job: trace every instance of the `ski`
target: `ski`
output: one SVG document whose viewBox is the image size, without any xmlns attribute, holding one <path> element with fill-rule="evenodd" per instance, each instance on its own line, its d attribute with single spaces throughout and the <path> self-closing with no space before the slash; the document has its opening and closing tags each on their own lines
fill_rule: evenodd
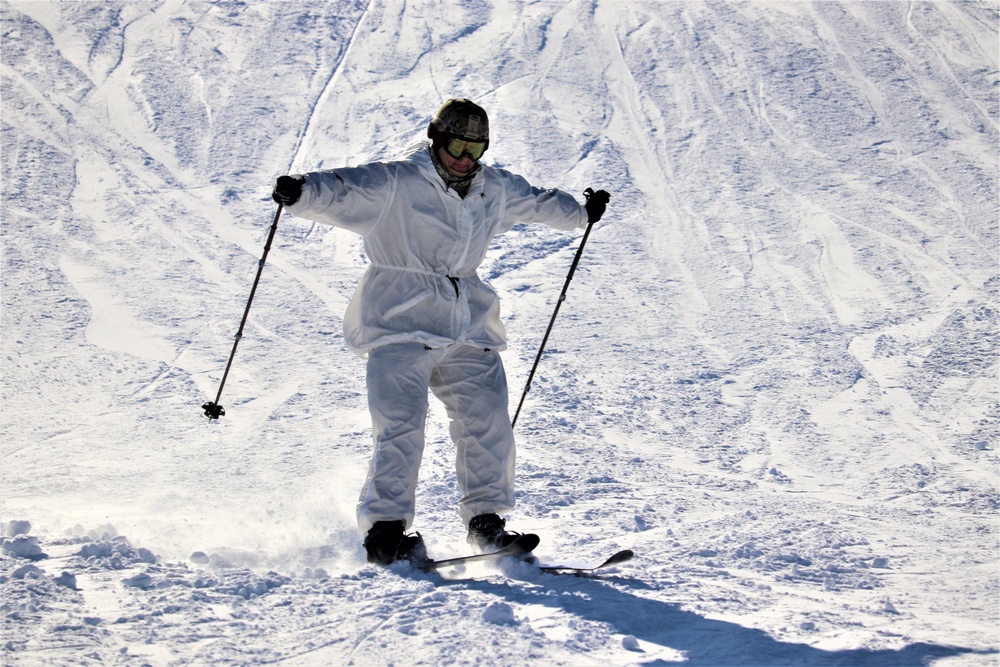
<svg viewBox="0 0 1000 667">
<path fill-rule="evenodd" d="M 584 575 L 595 571 L 631 560 L 634 556 L 634 551 L 627 549 L 618 552 L 600 562 L 579 564 L 554 564 L 538 563 L 537 566 L 541 571 L 556 574 L 571 574 Z"/>
<path fill-rule="evenodd" d="M 449 567 L 464 565 L 468 563 L 492 560 L 505 557 L 515 557 L 530 553 L 539 544 L 540 538 L 534 534 L 525 534 L 520 536 L 513 542 L 507 546 L 497 551 L 437 560 L 433 560 L 418 567 L 422 571 L 434 571 Z"/>
</svg>

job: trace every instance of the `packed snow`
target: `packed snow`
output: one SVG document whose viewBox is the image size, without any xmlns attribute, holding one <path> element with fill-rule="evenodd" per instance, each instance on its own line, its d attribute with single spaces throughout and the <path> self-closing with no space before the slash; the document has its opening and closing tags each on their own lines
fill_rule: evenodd
<svg viewBox="0 0 1000 667">
<path fill-rule="evenodd" d="M 2 552 L 0 570 L 3 665 L 247 665 L 992 665 L 1000 662 L 1000 511 L 998 365 L 998 67 L 1000 10 L 993 0 L 954 2 L 439 1 L 63 2 L 2 1 Z M 485 161 L 580 196 L 587 186 L 612 192 L 608 213 L 594 228 L 518 422 L 518 504 L 507 526 L 540 534 L 542 561 L 592 561 L 629 547 L 637 557 L 590 577 L 552 575 L 522 561 L 475 564 L 431 574 L 367 565 L 352 513 L 371 447 L 361 361 L 343 343 L 339 321 L 366 262 L 358 236 L 283 215 L 224 392 L 225 417 L 211 422 L 199 406 L 215 398 L 275 210 L 270 188 L 278 175 L 392 158 L 424 131 L 434 108 L 451 96 L 469 96 L 488 108 L 493 136 Z M 516 403 L 581 237 L 545 227 L 520 226 L 497 241 L 480 273 L 501 295 L 510 340 L 505 359 Z M 444 411 L 437 404 L 430 415 L 415 527 L 438 558 L 467 553 Z"/>
</svg>

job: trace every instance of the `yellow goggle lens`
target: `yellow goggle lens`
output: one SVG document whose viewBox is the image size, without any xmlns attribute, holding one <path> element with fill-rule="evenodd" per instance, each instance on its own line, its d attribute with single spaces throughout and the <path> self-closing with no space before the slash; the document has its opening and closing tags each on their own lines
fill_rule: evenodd
<svg viewBox="0 0 1000 667">
<path fill-rule="evenodd" d="M 479 141 L 472 141 L 456 138 L 451 138 L 445 145 L 445 149 L 450 156 L 456 159 L 461 158 L 464 154 L 468 154 L 473 160 L 479 160 L 485 151 L 487 143 Z"/>
</svg>

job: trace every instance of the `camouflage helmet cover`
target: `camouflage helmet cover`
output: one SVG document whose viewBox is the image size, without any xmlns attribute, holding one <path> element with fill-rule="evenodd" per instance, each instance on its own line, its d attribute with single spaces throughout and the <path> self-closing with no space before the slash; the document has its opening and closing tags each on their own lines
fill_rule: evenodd
<svg viewBox="0 0 1000 667">
<path fill-rule="evenodd" d="M 480 141 L 489 143 L 489 126 L 488 117 L 484 109 L 470 100 L 462 98 L 453 98 L 448 100 L 438 109 L 428 127 L 428 137 L 437 142 L 442 141 L 446 137 L 454 137 L 474 141 Z"/>
</svg>

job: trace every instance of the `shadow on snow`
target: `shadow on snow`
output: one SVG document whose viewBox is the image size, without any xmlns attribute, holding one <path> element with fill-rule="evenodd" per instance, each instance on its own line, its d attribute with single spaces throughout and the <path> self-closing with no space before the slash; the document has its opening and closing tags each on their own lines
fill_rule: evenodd
<svg viewBox="0 0 1000 667">
<path fill-rule="evenodd" d="M 467 588 L 502 597 L 514 603 L 547 606 L 586 620 L 607 624 L 615 632 L 683 652 L 686 658 L 685 664 L 736 667 L 790 665 L 803 667 L 840 666 L 861 667 L 927 665 L 933 660 L 967 653 L 996 654 L 996 650 L 980 650 L 920 642 L 898 649 L 868 649 L 826 650 L 803 644 L 778 640 L 759 629 L 745 627 L 732 622 L 710 619 L 683 609 L 677 604 L 644 598 L 608 585 L 599 579 L 537 575 L 524 582 L 497 583 L 481 580 L 462 580 Z M 660 660 L 640 661 L 642 665 L 675 664 Z M 627 579 L 616 579 L 622 585 L 642 585 Z"/>
</svg>

